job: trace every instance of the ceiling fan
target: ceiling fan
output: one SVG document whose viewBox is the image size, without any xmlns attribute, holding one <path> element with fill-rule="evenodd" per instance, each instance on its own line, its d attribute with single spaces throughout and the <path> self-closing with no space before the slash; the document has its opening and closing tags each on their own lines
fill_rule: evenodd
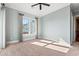
<svg viewBox="0 0 79 59">
<path fill-rule="evenodd" d="M 1 3 L 1 6 L 5 6 L 5 4 L 3 3 Z"/>
<path fill-rule="evenodd" d="M 44 3 L 38 3 L 31 6 L 32 7 L 39 5 L 40 10 L 42 10 L 42 5 L 49 6 L 50 6 L 50 4 Z"/>
</svg>

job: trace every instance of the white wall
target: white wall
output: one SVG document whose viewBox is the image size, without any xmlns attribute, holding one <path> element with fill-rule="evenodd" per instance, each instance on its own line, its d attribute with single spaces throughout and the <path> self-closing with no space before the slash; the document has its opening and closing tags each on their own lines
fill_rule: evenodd
<svg viewBox="0 0 79 59">
<path fill-rule="evenodd" d="M 41 27 L 42 33 L 41 31 L 42 38 L 45 38 L 50 40 L 59 41 L 64 41 L 69 44 L 70 44 L 70 6 L 68 6 L 66 7 L 56 11 L 41 18 L 41 25 L 42 23 Z"/>
<path fill-rule="evenodd" d="M 19 35 L 18 30 L 18 20 L 19 22 L 18 16 L 18 12 L 12 9 L 7 8 L 6 11 L 6 41 L 18 40 L 19 38 L 18 33 Z"/>
<path fill-rule="evenodd" d="M 20 11 L 14 10 L 16 9 L 7 8 L 6 11 L 6 40 L 7 42 L 12 41 L 17 41 L 22 40 L 22 16 L 19 15 L 19 13 L 23 13 L 24 15 L 25 16 L 30 18 L 34 18 L 35 17 L 31 15 Z M 24 35 L 25 39 L 29 38 L 25 35 L 25 37 Z M 29 37 L 30 37 L 30 36 L 29 35 Z"/>
</svg>

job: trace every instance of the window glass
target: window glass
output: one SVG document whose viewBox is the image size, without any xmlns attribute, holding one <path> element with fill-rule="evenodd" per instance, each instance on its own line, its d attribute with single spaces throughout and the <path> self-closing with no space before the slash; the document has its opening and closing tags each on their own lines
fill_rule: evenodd
<svg viewBox="0 0 79 59">
<path fill-rule="evenodd" d="M 29 34 L 29 19 L 25 17 L 23 17 L 23 33 L 25 34 Z"/>
<path fill-rule="evenodd" d="M 35 31 L 35 20 L 31 20 L 31 26 L 30 24 L 31 28 L 31 33 L 32 35 Z"/>
<path fill-rule="evenodd" d="M 30 19 L 26 17 L 23 17 L 23 34 L 34 34 L 35 32 L 35 19 Z"/>
</svg>

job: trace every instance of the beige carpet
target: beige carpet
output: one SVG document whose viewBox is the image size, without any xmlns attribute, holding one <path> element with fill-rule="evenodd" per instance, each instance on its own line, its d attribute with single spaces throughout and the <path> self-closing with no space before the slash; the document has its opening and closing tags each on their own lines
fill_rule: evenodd
<svg viewBox="0 0 79 59">
<path fill-rule="evenodd" d="M 32 42 L 34 43 L 30 43 L 32 44 L 40 46 L 45 46 L 46 44 L 45 43 L 37 42 Z"/>
<path fill-rule="evenodd" d="M 62 52 L 64 50 L 58 51 L 58 49 L 62 49 L 62 48 L 65 49 L 65 47 L 54 45 L 52 43 L 47 43 L 48 40 L 46 42 L 41 42 L 40 40 L 37 40 L 35 39 L 35 40 L 29 40 L 30 41 L 20 42 L 21 43 L 11 44 L 7 46 L 5 49 L 0 49 L 0 54 L 1 56 L 66 56 L 66 55 L 69 56 L 69 55 L 74 55 L 74 56 L 77 56 L 78 55 L 79 56 L 79 43 L 77 42 L 77 43 L 75 43 L 72 48 L 68 48 L 70 50 L 66 51 L 66 53 Z M 52 45 L 50 46 L 50 44 Z M 56 47 L 57 49 L 55 49 Z M 53 47 L 51 48 L 51 47 Z M 35 43 L 36 42 L 36 43 Z M 41 46 L 40 46 L 41 45 Z"/>
<path fill-rule="evenodd" d="M 55 50 L 60 52 L 67 53 L 68 53 L 68 52 L 70 48 L 67 48 L 54 45 L 50 44 L 44 47 Z"/>
<path fill-rule="evenodd" d="M 44 40 L 39 40 L 42 42 L 48 43 L 52 43 L 52 41 Z"/>
</svg>

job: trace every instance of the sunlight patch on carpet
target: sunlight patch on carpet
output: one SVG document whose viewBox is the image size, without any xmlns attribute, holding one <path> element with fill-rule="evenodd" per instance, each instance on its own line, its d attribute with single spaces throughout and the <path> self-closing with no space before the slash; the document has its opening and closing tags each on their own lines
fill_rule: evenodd
<svg viewBox="0 0 79 59">
<path fill-rule="evenodd" d="M 41 42 L 52 43 L 52 41 L 42 40 L 40 40 Z"/>
<path fill-rule="evenodd" d="M 67 53 L 69 50 L 69 48 L 68 48 L 57 46 L 51 44 L 44 47 L 55 50 L 60 52 Z"/>
<path fill-rule="evenodd" d="M 32 42 L 34 43 L 30 43 L 32 44 L 40 46 L 44 46 L 47 45 L 47 44 L 39 42 Z"/>
<path fill-rule="evenodd" d="M 62 43 L 56 42 L 54 43 L 52 44 L 54 44 L 67 47 L 71 47 L 69 44 L 61 42 Z"/>
</svg>

